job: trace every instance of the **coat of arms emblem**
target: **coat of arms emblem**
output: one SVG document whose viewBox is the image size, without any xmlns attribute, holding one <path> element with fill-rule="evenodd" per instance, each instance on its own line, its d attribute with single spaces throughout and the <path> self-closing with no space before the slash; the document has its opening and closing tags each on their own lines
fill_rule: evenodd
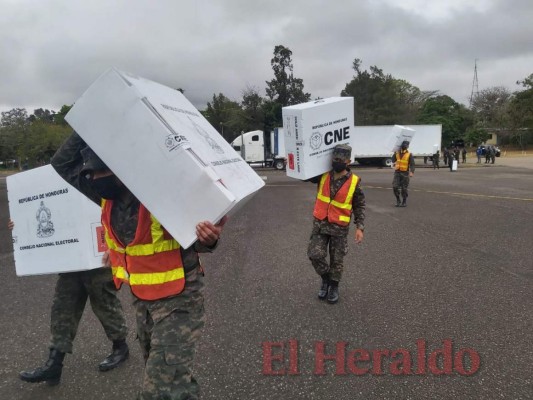
<svg viewBox="0 0 533 400">
<path fill-rule="evenodd" d="M 43 201 L 41 201 L 40 206 L 36 214 L 36 218 L 38 223 L 37 232 L 37 236 L 40 238 L 44 238 L 49 237 L 53 235 L 55 231 L 53 224 L 51 220 L 51 213 L 50 209 L 45 206 Z"/>
</svg>

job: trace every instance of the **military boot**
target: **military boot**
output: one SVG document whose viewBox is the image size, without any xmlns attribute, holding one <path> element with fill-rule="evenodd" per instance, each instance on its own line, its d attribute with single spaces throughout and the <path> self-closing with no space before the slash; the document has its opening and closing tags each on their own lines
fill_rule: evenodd
<svg viewBox="0 0 533 400">
<path fill-rule="evenodd" d="M 122 363 L 128 359 L 129 355 L 129 349 L 125 339 L 113 341 L 112 353 L 102 361 L 99 365 L 99 370 L 103 372 L 108 371 L 117 367 Z"/>
<path fill-rule="evenodd" d="M 322 275 L 322 280 L 320 288 L 318 293 L 318 297 L 321 301 L 322 300 L 326 299 L 328 293 L 329 283 L 329 277 L 326 275 Z"/>
<path fill-rule="evenodd" d="M 21 372 L 19 376 L 21 380 L 34 383 L 46 381 L 47 385 L 53 386 L 59 384 L 63 366 L 63 360 L 66 354 L 55 349 L 51 349 L 50 352 L 49 358 L 43 367 L 39 367 L 33 370 Z"/>
<path fill-rule="evenodd" d="M 330 284 L 327 296 L 327 302 L 331 304 L 334 304 L 338 302 L 339 298 L 339 293 L 338 282 L 332 281 L 330 281 Z"/>
<path fill-rule="evenodd" d="M 396 207 L 400 207 L 401 203 L 400 201 L 400 197 L 398 195 L 396 198 Z"/>
<path fill-rule="evenodd" d="M 402 202 L 400 206 L 401 207 L 406 207 L 407 205 L 406 203 L 407 199 L 408 198 L 404 197 Z"/>
</svg>

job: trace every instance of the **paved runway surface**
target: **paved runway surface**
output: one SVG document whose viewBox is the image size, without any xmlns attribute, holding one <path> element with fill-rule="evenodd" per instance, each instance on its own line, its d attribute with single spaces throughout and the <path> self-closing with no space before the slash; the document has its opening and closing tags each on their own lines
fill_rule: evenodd
<svg viewBox="0 0 533 400">
<path fill-rule="evenodd" d="M 392 170 L 368 168 L 355 171 L 361 176 L 367 200 L 366 241 L 358 246 L 351 242 L 338 305 L 331 306 L 316 299 L 319 281 L 306 257 L 316 186 L 287 178 L 277 171 L 258 171 L 267 178 L 267 186 L 227 223 L 218 251 L 204 259 L 207 272 L 206 311 L 208 319 L 198 351 L 196 372 L 206 399 L 532 399 L 533 319 L 533 174 L 530 169 L 495 166 L 462 168 L 456 173 L 419 168 L 412 180 L 408 208 L 393 208 Z M 131 298 L 126 289 L 120 292 L 128 318 L 132 356 L 123 367 L 103 374 L 96 367 L 111 347 L 89 306 L 86 310 L 71 355 L 67 355 L 61 386 L 53 387 L 19 381 L 18 371 L 42 364 L 47 352 L 50 307 L 56 276 L 19 277 L 15 275 L 10 235 L 5 226 L 8 218 L 5 180 L 0 178 L 0 264 L 3 288 L 0 292 L 0 399 L 133 399 L 142 374 L 142 363 L 135 338 Z M 465 347 L 480 355 L 479 371 L 468 377 L 458 372 L 458 358 L 453 359 L 451 375 L 417 374 L 418 339 L 426 340 L 426 358 L 449 338 L 455 354 Z M 297 368 L 298 375 L 269 376 L 263 373 L 263 343 L 285 342 L 285 362 L 273 361 L 273 370 Z M 393 375 L 391 365 L 400 358 L 383 355 L 381 376 L 372 370 L 376 350 L 405 349 L 412 357 L 411 375 Z M 315 375 L 316 342 L 324 342 L 326 354 L 334 354 L 338 343 L 346 342 L 344 364 L 337 366 L 334 361 L 325 361 L 325 375 Z M 359 361 L 357 366 L 371 370 L 362 376 L 352 374 L 348 355 L 355 349 L 367 349 L 373 361 Z M 289 339 L 297 342 L 297 359 L 289 365 Z M 468 356 L 464 357 L 465 373 L 472 367 Z M 279 347 L 273 348 L 274 357 L 282 353 Z"/>
</svg>

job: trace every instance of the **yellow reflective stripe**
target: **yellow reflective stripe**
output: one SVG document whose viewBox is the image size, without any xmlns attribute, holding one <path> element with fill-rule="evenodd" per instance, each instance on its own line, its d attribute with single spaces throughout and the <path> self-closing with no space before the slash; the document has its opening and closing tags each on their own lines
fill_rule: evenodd
<svg viewBox="0 0 533 400">
<path fill-rule="evenodd" d="M 105 239 L 109 249 L 124 254 L 132 256 L 144 256 L 155 255 L 153 254 L 179 249 L 180 247 L 179 243 L 174 239 L 164 240 L 164 231 L 158 220 L 150 213 L 151 223 L 150 231 L 151 230 L 152 243 L 135 245 L 131 246 L 126 246 L 126 249 L 123 248 L 111 238 L 106 227 L 105 227 Z M 102 208 L 105 208 L 106 201 L 102 198 Z"/>
<path fill-rule="evenodd" d="M 322 194 L 324 185 L 328 175 L 328 173 L 326 173 L 322 175 L 319 186 L 317 195 L 317 199 L 322 201 L 328 203 L 331 201 L 330 197 L 325 196 Z"/>
<path fill-rule="evenodd" d="M 179 249 L 180 247 L 179 243 L 174 240 L 165 240 L 159 243 L 144 244 L 132 246 L 127 246 L 126 250 L 126 254 L 132 256 L 147 256 L 167 251 Z"/>
<path fill-rule="evenodd" d="M 107 227 L 103 224 L 105 235 L 105 240 L 108 247 L 108 249 L 113 250 L 120 253 L 125 253 L 125 252 L 124 248 L 123 248 L 110 237 Z M 101 205 L 103 211 L 107 200 L 103 199 L 102 198 Z"/>
<path fill-rule="evenodd" d="M 114 277 L 127 281 L 128 279 L 128 274 L 124 267 L 120 266 L 116 266 L 118 267 L 112 267 L 112 273 Z"/>
<path fill-rule="evenodd" d="M 329 203 L 331 199 L 329 198 L 331 197 L 328 197 L 324 196 L 319 193 L 317 196 L 317 199 L 324 202 Z"/>
<path fill-rule="evenodd" d="M 331 204 L 332 205 L 338 208 L 345 209 L 349 209 L 353 206 L 352 205 L 351 203 L 343 203 L 335 201 L 332 201 Z"/>
<path fill-rule="evenodd" d="M 349 189 L 348 194 L 346 201 L 346 203 L 352 204 L 353 196 L 355 192 L 356 186 L 358 182 L 358 178 L 354 175 L 353 174 L 351 184 Z"/>
<path fill-rule="evenodd" d="M 152 255 L 157 253 L 179 249 L 180 247 L 179 243 L 174 239 L 164 240 L 164 231 L 159 221 L 150 213 L 151 223 L 150 232 L 151 230 L 152 243 L 132 246 L 127 246 L 126 251 L 126 255 L 137 256 L 145 256 Z"/>
<path fill-rule="evenodd" d="M 113 250 L 120 253 L 125 253 L 125 249 L 121 247 L 109 236 L 107 228 L 104 227 L 105 233 L 105 240 L 108 247 L 108 249 Z"/>
<path fill-rule="evenodd" d="M 344 202 L 332 201 L 331 204 L 336 207 L 338 208 L 345 209 L 350 209 L 352 208 L 352 204 L 353 194 L 354 194 L 358 179 L 354 176 L 352 176 L 350 186 L 348 191 L 347 196 Z"/>
<path fill-rule="evenodd" d="M 339 215 L 339 220 L 342 221 L 346 222 L 350 222 L 350 216 L 345 216 L 341 215 L 340 217 Z"/>
<path fill-rule="evenodd" d="M 163 241 L 163 234 L 164 236 L 163 230 L 160 223 L 159 222 L 152 214 L 150 214 L 151 222 L 151 228 L 152 243 L 157 243 L 161 241 Z"/>
<path fill-rule="evenodd" d="M 138 285 L 156 285 L 166 283 L 184 278 L 184 269 L 180 267 L 176 269 L 165 272 L 153 273 L 139 273 L 131 274 L 129 278 L 129 283 L 131 286 Z"/>
</svg>

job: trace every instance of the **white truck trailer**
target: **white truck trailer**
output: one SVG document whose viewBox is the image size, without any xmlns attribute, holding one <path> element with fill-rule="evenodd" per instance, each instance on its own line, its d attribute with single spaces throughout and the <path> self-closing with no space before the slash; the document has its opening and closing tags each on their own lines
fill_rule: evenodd
<svg viewBox="0 0 533 400">
<path fill-rule="evenodd" d="M 260 164 L 266 166 L 271 166 L 279 170 L 284 170 L 286 163 L 286 155 L 283 128 L 276 128 L 271 132 L 270 139 L 270 150 L 265 152 L 265 136 L 263 131 L 259 130 L 247 132 L 242 134 L 233 141 L 231 145 L 241 156 L 244 160 L 250 164 Z"/>
<path fill-rule="evenodd" d="M 352 140 L 353 146 L 353 157 L 359 164 L 379 164 L 390 167 L 392 164 L 392 150 L 389 145 L 393 129 L 393 125 L 382 125 L 380 126 L 355 126 Z M 440 151 L 441 147 L 442 131 L 442 125 L 402 125 L 416 131 L 409 147 L 409 151 L 416 157 L 431 157 L 436 151 Z"/>
</svg>

